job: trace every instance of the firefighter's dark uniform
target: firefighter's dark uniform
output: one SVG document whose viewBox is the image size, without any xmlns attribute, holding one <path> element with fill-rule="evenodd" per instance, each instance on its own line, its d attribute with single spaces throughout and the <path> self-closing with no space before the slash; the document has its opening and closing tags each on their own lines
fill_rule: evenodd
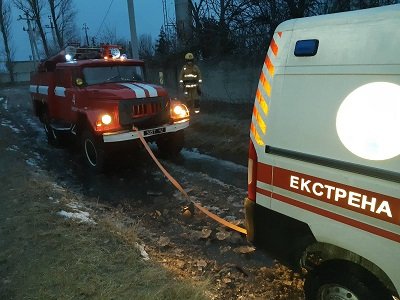
<svg viewBox="0 0 400 300">
<path fill-rule="evenodd" d="M 180 73 L 180 83 L 183 89 L 186 103 L 190 111 L 194 111 L 196 113 L 200 111 L 200 102 L 201 88 L 202 78 L 200 70 L 197 65 L 193 64 L 193 60 L 189 60 L 183 67 Z"/>
</svg>

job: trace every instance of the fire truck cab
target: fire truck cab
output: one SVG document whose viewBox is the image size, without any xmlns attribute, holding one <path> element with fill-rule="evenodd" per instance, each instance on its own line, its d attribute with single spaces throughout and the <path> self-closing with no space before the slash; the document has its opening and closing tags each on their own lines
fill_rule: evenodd
<svg viewBox="0 0 400 300">
<path fill-rule="evenodd" d="M 400 4 L 383 7 L 286 21 L 277 27 L 263 65 L 256 94 L 251 125 L 248 170 L 248 196 L 245 200 L 246 224 L 249 239 L 281 260 L 306 273 L 305 288 L 305 299 L 398 299 L 400 290 L 400 53 Z"/>
<path fill-rule="evenodd" d="M 101 48 L 80 48 L 68 47 L 58 55 L 43 62 L 31 77 L 30 90 L 34 113 L 44 125 L 49 144 L 63 145 L 76 141 L 80 141 L 85 159 L 90 168 L 101 170 L 107 155 L 124 144 L 137 140 L 139 131 L 148 141 L 155 141 L 160 151 L 169 154 L 178 154 L 184 145 L 184 130 L 189 124 L 189 112 L 185 105 L 178 101 L 169 99 L 167 91 L 162 87 L 144 82 L 144 62 L 140 60 L 127 59 L 125 55 L 121 55 L 117 46 L 108 45 Z"/>
</svg>

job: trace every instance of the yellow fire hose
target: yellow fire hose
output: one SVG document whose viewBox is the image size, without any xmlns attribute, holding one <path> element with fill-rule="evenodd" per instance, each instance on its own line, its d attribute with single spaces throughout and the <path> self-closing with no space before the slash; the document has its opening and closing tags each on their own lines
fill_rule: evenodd
<svg viewBox="0 0 400 300">
<path fill-rule="evenodd" d="M 191 204 L 210 218 L 224 226 L 243 234 L 247 233 L 246 229 L 238 226 L 229 222 L 213 213 L 208 210 L 192 200 L 191 200 L 189 196 L 176 179 L 172 177 L 172 175 L 166 170 L 155 156 L 140 131 L 135 127 L 132 129 L 137 132 L 139 138 L 146 150 L 157 165 L 163 173 L 169 180 L 186 198 Z"/>
</svg>

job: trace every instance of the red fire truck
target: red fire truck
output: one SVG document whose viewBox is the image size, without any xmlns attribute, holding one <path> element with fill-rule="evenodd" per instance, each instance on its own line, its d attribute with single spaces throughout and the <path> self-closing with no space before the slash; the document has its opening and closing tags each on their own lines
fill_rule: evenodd
<svg viewBox="0 0 400 300">
<path fill-rule="evenodd" d="M 138 131 L 149 141 L 155 141 L 160 151 L 166 154 L 178 154 L 184 145 L 184 129 L 189 126 L 189 113 L 187 107 L 178 101 L 170 99 L 167 92 L 163 87 L 144 82 L 144 62 L 140 60 L 128 59 L 125 55 L 121 55 L 117 46 L 108 45 L 101 48 L 80 48 L 68 47 L 58 55 L 43 62 L 31 77 L 30 90 L 34 113 L 44 125 L 45 130 L 49 144 L 57 146 L 67 145 L 79 141 L 87 164 L 95 170 L 101 170 L 107 157 L 114 149 L 118 149 L 122 146 L 138 140 Z"/>
</svg>

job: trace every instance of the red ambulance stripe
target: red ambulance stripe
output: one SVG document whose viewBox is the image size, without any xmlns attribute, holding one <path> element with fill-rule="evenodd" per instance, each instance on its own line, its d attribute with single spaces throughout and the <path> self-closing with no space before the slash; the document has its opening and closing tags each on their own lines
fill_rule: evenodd
<svg viewBox="0 0 400 300">
<path fill-rule="evenodd" d="M 257 180 L 267 184 L 272 184 L 272 166 L 266 164 L 258 163 L 257 168 Z"/>
<path fill-rule="evenodd" d="M 270 45 L 270 47 L 274 55 L 277 56 L 278 54 L 278 46 L 275 41 L 273 37 Z"/>
<path fill-rule="evenodd" d="M 366 215 L 397 225 L 400 223 L 400 199 L 377 193 L 351 186 L 320 178 L 276 167 L 274 167 L 274 185 L 283 189 L 318 200 L 322 202 L 337 206 Z M 376 214 L 375 212 L 383 201 L 387 201 L 390 207 L 392 217 L 390 217 L 384 213 Z M 376 200 L 374 211 L 370 211 L 371 205 L 366 206 L 364 209 L 360 207 L 362 202 L 361 197 L 364 195 L 367 201 L 371 201 L 374 197 Z M 337 202 L 334 199 L 337 190 L 339 192 L 345 191 L 346 197 L 340 197 Z M 294 184 L 297 188 L 293 188 L 290 183 L 292 177 L 299 178 L 299 183 Z M 328 197 L 328 191 L 325 186 L 336 189 L 331 191 Z M 350 194 L 357 195 L 354 200 L 349 200 Z M 308 182 L 307 187 L 301 188 L 302 182 Z M 316 183 L 314 190 L 312 189 L 314 183 Z"/>
<path fill-rule="evenodd" d="M 400 235 L 394 233 L 383 229 L 372 226 L 344 216 L 340 215 L 334 213 L 296 200 L 274 193 L 273 192 L 272 199 L 283 202 L 293 206 L 295 206 L 307 211 L 317 214 L 339 222 L 362 230 L 376 235 L 396 242 L 400 244 Z M 269 191 L 264 191 L 267 193 Z"/>
</svg>

